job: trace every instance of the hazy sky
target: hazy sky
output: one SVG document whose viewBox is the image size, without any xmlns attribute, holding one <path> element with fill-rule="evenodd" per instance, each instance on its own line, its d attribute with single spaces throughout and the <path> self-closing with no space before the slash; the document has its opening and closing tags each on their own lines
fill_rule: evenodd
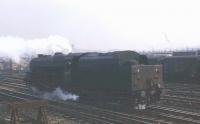
<svg viewBox="0 0 200 124">
<path fill-rule="evenodd" d="M 198 47 L 200 48 L 200 2 L 191 0 L 0 0 L 0 37 L 9 36 L 18 36 L 26 39 L 45 38 L 54 35 L 58 35 L 64 37 L 69 40 L 71 44 L 74 44 L 75 48 L 83 49 L 98 50 L 125 49 L 140 50 L 155 49 L 166 49 Z"/>
</svg>

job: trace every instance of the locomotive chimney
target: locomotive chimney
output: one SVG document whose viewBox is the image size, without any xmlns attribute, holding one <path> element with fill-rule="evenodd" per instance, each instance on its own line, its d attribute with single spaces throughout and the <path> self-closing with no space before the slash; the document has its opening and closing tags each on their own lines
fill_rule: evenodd
<svg viewBox="0 0 200 124">
<path fill-rule="evenodd" d="M 39 59 L 40 58 L 45 56 L 42 54 L 38 54 Z"/>
</svg>

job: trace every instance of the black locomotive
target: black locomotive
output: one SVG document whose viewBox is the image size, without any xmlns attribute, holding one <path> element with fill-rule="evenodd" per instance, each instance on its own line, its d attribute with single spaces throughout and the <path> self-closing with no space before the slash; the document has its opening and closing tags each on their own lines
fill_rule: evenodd
<svg viewBox="0 0 200 124">
<path fill-rule="evenodd" d="M 30 71 L 27 76 L 31 87 L 35 87 L 39 91 L 51 91 L 60 86 L 62 89 L 79 95 L 81 99 L 90 99 L 104 101 L 110 100 L 117 101 L 125 101 L 126 103 L 137 104 L 144 104 L 142 105 L 150 104 L 151 102 L 159 100 L 160 95 L 163 84 L 162 79 L 162 67 L 160 66 L 142 65 L 148 63 L 146 56 L 138 54 L 137 52 L 131 51 L 114 51 L 116 52 L 100 53 L 72 53 L 65 55 L 61 53 L 57 53 L 53 56 L 47 55 L 39 55 L 30 62 Z"/>
</svg>

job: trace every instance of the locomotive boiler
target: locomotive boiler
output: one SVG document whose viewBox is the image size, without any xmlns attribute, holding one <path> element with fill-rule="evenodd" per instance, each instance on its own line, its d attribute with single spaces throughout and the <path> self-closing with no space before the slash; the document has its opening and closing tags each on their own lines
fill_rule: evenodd
<svg viewBox="0 0 200 124">
<path fill-rule="evenodd" d="M 37 91 L 52 91 L 56 88 L 59 87 L 66 91 L 78 94 L 81 100 L 114 101 L 118 101 L 128 103 L 135 106 L 142 105 L 144 109 L 147 104 L 158 101 L 162 90 L 163 85 L 162 76 L 162 65 L 143 65 L 149 63 L 146 57 L 137 53 L 133 51 L 114 51 L 116 52 L 100 53 L 72 53 L 65 55 L 61 53 L 57 53 L 53 56 L 45 55 L 39 55 L 30 62 L 30 71 L 27 76 L 31 87 L 37 88 Z"/>
</svg>

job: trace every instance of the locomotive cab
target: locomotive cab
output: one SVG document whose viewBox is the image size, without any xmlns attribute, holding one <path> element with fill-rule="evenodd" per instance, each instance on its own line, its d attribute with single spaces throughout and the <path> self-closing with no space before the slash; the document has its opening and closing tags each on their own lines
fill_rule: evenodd
<svg viewBox="0 0 200 124">
<path fill-rule="evenodd" d="M 145 109 L 147 105 L 148 105 L 157 101 L 159 101 L 162 90 L 163 85 L 162 74 L 162 66 L 160 65 L 133 65 L 132 68 L 132 92 L 134 99 L 134 103 L 137 109 Z"/>
</svg>

